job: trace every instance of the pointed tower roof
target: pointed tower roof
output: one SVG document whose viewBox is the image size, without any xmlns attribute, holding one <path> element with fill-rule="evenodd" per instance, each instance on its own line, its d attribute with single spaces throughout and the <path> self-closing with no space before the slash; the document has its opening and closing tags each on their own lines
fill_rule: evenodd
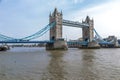
<svg viewBox="0 0 120 80">
<path fill-rule="evenodd" d="M 51 11 L 49 15 L 50 17 L 51 15 Z"/>
<path fill-rule="evenodd" d="M 88 23 L 90 21 L 90 17 L 88 16 L 87 16 L 85 21 Z"/>
<path fill-rule="evenodd" d="M 55 6 L 54 13 L 57 13 L 58 11 L 56 7 Z"/>
<path fill-rule="evenodd" d="M 61 11 L 61 15 L 63 15 L 62 10 Z"/>
<path fill-rule="evenodd" d="M 86 20 L 90 20 L 90 17 L 88 16 L 87 15 Z"/>
</svg>

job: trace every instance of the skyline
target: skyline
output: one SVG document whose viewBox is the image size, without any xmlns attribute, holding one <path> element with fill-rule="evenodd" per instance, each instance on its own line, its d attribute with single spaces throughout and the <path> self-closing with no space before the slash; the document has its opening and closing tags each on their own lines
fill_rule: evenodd
<svg viewBox="0 0 120 80">
<path fill-rule="evenodd" d="M 114 35 L 120 38 L 120 30 L 119 25 L 120 27 L 119 21 L 120 15 L 119 7 L 120 9 L 120 1 L 118 0 L 113 0 L 115 1 L 109 0 L 103 0 L 99 1 L 93 0 L 94 1 L 88 0 L 74 0 L 68 1 L 70 0 L 62 0 L 61 2 L 57 0 L 48 0 L 48 2 L 47 2 L 44 0 L 30 0 L 32 1 L 26 0 L 20 0 L 14 1 L 16 0 L 1 0 L 0 3 L 0 17 L 1 15 L 0 22 L 0 33 L 11 37 L 20 38 L 31 35 L 32 34 L 38 31 L 44 27 L 49 23 L 49 15 L 51 11 L 52 13 L 55 7 L 58 8 L 58 11 L 63 12 L 63 19 L 69 20 L 83 22 L 81 21 L 86 19 L 85 18 L 87 15 L 94 19 L 94 26 L 97 31 L 101 36 L 102 37 L 106 37 L 110 35 Z M 65 38 L 72 39 L 76 39 L 82 37 L 81 35 L 82 35 L 81 29 L 69 27 L 64 26 L 63 29 L 63 37 Z M 49 39 L 48 35 L 49 33 L 48 31 L 47 34 L 43 35 L 40 39 Z"/>
</svg>

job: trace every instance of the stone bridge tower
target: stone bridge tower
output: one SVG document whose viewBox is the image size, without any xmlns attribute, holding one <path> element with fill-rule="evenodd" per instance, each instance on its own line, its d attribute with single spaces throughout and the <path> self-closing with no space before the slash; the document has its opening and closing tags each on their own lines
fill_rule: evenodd
<svg viewBox="0 0 120 80">
<path fill-rule="evenodd" d="M 84 41 L 92 42 L 94 38 L 94 33 L 93 28 L 94 30 L 94 21 L 89 18 L 89 16 L 87 16 L 85 21 L 81 22 L 83 23 L 87 23 L 89 26 L 90 27 L 86 27 L 82 28 L 82 32 L 83 40 Z"/>
<path fill-rule="evenodd" d="M 50 40 L 56 40 L 62 38 L 62 11 L 61 13 L 59 12 L 58 11 L 56 7 L 54 11 L 52 14 L 50 12 L 49 19 L 49 23 L 53 22 L 57 22 L 56 23 L 54 27 L 50 29 Z"/>
<path fill-rule="evenodd" d="M 90 27 L 86 27 L 82 28 L 83 41 L 87 41 L 88 43 L 87 47 L 85 48 L 100 48 L 100 47 L 99 43 L 98 43 L 92 39 L 94 39 L 94 21 L 89 18 L 89 16 L 87 16 L 85 21 L 81 22 L 83 23 L 87 23 L 89 26 Z"/>
<path fill-rule="evenodd" d="M 61 13 L 59 12 L 58 11 L 56 7 L 54 11 L 52 14 L 50 12 L 49 19 L 49 23 L 54 22 L 56 22 L 55 26 L 50 29 L 50 40 L 53 40 L 55 42 L 51 43 L 47 43 L 46 45 L 46 49 L 49 50 L 54 50 L 58 49 L 67 50 L 68 49 L 67 44 L 67 43 L 62 37 L 62 11 Z"/>
</svg>

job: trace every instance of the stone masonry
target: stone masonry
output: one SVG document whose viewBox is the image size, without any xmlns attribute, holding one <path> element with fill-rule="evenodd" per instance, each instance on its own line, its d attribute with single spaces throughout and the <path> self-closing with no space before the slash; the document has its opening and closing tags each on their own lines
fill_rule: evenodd
<svg viewBox="0 0 120 80">
<path fill-rule="evenodd" d="M 59 12 L 58 11 L 56 7 L 54 11 L 52 14 L 50 12 L 49 19 L 49 23 L 54 22 L 55 20 L 56 24 L 55 27 L 51 28 L 50 31 L 50 40 L 56 40 L 62 38 L 62 11 L 61 13 Z"/>
<path fill-rule="evenodd" d="M 86 27 L 82 28 L 82 33 L 83 41 L 86 41 L 91 42 L 94 38 L 94 30 L 93 32 L 94 26 L 94 21 L 89 18 L 89 16 L 87 16 L 85 21 L 82 21 L 82 23 L 86 23 L 89 24 L 89 27 Z"/>
</svg>

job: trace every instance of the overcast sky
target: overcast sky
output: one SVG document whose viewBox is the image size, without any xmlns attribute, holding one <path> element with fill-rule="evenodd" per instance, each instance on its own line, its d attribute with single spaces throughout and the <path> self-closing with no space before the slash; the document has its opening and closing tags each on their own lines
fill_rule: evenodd
<svg viewBox="0 0 120 80">
<path fill-rule="evenodd" d="M 106 37 L 110 35 L 114 35 L 120 38 L 120 15 L 120 0 L 0 0 L 0 34 L 3 34 L 11 37 L 20 38 L 28 36 L 38 31 L 47 25 L 49 21 L 49 13 L 53 11 L 56 6 L 61 13 L 61 9 L 63 13 L 63 18 L 67 20 L 78 21 L 82 22 L 80 21 L 84 20 L 87 15 L 94 19 L 94 26 L 97 31 L 101 36 L 102 37 Z M 81 34 L 81 29 L 77 28 L 73 28 L 65 26 L 63 26 L 63 37 L 65 38 L 72 39 L 76 39 L 81 37 L 82 33 Z M 45 39 L 43 40 L 49 39 L 49 32 L 39 38 L 40 40 Z"/>
</svg>

